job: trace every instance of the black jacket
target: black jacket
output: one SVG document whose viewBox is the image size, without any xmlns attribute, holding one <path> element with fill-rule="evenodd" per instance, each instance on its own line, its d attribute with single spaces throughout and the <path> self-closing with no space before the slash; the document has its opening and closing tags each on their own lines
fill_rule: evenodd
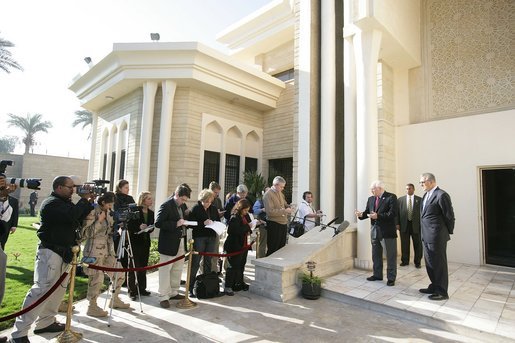
<svg viewBox="0 0 515 343">
<path fill-rule="evenodd" d="M 158 251 L 161 254 L 172 256 L 177 255 L 182 236 L 183 236 L 183 228 L 177 226 L 177 222 L 181 219 L 177 204 L 172 196 L 165 201 L 160 207 L 157 213 L 155 223 L 155 227 L 159 228 Z"/>
<path fill-rule="evenodd" d="M 200 201 L 195 205 L 193 206 L 189 215 L 189 220 L 193 221 L 197 221 L 198 225 L 193 227 L 192 238 L 201 237 L 216 237 L 216 233 L 214 230 L 205 227 L 204 223 L 207 219 L 211 219 L 213 221 L 220 221 L 217 208 L 212 204 L 206 211 Z"/>
<path fill-rule="evenodd" d="M 70 254 L 72 246 L 77 245 L 77 239 L 76 230 L 80 228 L 81 223 L 94 208 L 86 199 L 81 199 L 74 205 L 70 199 L 65 199 L 53 192 L 50 196 L 44 200 L 40 209 L 41 221 L 41 225 L 37 232 L 37 234 L 43 246 L 52 250 L 62 256 L 65 252 Z"/>
<path fill-rule="evenodd" d="M 245 240 L 248 234 L 252 233 L 250 227 L 248 224 L 244 224 L 241 216 L 237 215 L 230 216 L 230 219 L 228 225 L 228 234 L 226 240 L 224 244 L 224 250 L 227 252 L 235 252 L 241 250 L 246 244 Z M 246 221 L 250 222 L 248 216 Z"/>
<path fill-rule="evenodd" d="M 397 214 L 397 199 L 396 195 L 385 191 L 381 196 L 379 200 L 379 204 L 378 208 L 376 212 L 378 216 L 376 220 L 371 219 L 371 224 L 376 226 L 380 228 L 383 238 L 396 238 L 397 236 L 396 227 L 395 223 Z M 375 197 L 371 195 L 368 199 L 366 207 L 360 220 L 366 219 L 370 213 L 374 211 L 375 201 Z"/>
</svg>

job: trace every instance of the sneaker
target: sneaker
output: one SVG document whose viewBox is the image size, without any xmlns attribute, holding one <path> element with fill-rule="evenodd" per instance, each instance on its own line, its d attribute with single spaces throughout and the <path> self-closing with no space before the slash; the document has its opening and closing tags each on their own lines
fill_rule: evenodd
<svg viewBox="0 0 515 343">
<path fill-rule="evenodd" d="M 66 325 L 58 322 L 55 322 L 50 325 L 44 328 L 34 330 L 34 334 L 39 334 L 51 332 L 53 333 L 57 332 L 61 332 L 64 331 Z"/>
</svg>

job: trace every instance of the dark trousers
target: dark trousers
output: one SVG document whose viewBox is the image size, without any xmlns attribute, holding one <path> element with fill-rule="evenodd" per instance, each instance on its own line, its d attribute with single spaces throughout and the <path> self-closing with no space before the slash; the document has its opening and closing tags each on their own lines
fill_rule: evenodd
<svg viewBox="0 0 515 343">
<path fill-rule="evenodd" d="M 446 251 L 447 241 L 441 241 L 443 242 L 428 243 L 423 241 L 426 270 L 431 283 L 428 287 L 429 290 L 437 294 L 448 296 L 448 269 Z"/>
<path fill-rule="evenodd" d="M 267 221 L 267 250 L 266 257 L 272 254 L 286 245 L 287 224 L 280 224 L 276 222 L 271 221 Z"/>
<path fill-rule="evenodd" d="M 420 232 L 417 233 L 413 232 L 412 222 L 408 220 L 406 229 L 404 232 L 400 231 L 401 249 L 401 262 L 409 265 L 410 255 L 410 236 L 413 243 L 414 251 L 414 264 L 419 266 L 421 262 L 423 251 Z"/>
<path fill-rule="evenodd" d="M 32 217 L 36 216 L 35 211 L 36 204 L 30 204 L 30 214 Z"/>
<path fill-rule="evenodd" d="M 372 254 L 373 268 L 373 274 L 376 278 L 383 279 L 383 242 L 386 250 L 387 262 L 387 279 L 392 281 L 396 281 L 397 265 L 397 242 L 396 238 L 383 238 L 380 228 L 373 225 L 371 233 Z"/>
<path fill-rule="evenodd" d="M 236 285 L 240 285 L 243 284 L 243 272 L 245 265 L 243 253 L 235 256 L 228 257 L 228 266 L 226 271 L 225 282 L 225 288 L 232 288 Z M 242 267 L 243 264 L 243 269 Z"/>
<path fill-rule="evenodd" d="M 133 251 L 134 264 L 136 268 L 140 267 L 144 267 L 148 266 L 149 253 L 150 249 L 150 241 L 138 242 L 136 244 L 136 238 L 131 237 L 131 243 Z M 140 292 L 146 290 L 147 284 L 146 271 L 140 271 L 136 272 L 128 272 L 128 287 L 130 295 L 137 295 L 139 290 Z M 132 267 L 132 263 L 131 261 L 130 267 Z M 137 279 L 137 285 L 135 284 Z"/>
<path fill-rule="evenodd" d="M 202 256 L 197 254 L 193 254 L 191 260 L 192 265 L 191 268 L 189 288 L 190 291 L 193 291 L 196 277 L 200 264 L 201 257 L 203 259 L 203 274 L 211 273 L 211 259 L 216 257 Z M 216 248 L 216 237 L 194 237 L 194 251 L 200 252 L 217 253 Z"/>
</svg>

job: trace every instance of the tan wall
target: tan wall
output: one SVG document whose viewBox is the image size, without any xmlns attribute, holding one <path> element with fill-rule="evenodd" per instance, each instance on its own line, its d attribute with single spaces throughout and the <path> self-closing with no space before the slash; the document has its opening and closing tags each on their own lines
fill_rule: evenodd
<svg viewBox="0 0 515 343">
<path fill-rule="evenodd" d="M 42 178 L 40 190 L 38 190 L 39 198 L 37 207 L 38 209 L 42 202 L 52 191 L 52 182 L 55 177 L 61 175 L 76 175 L 80 177 L 83 182 L 87 181 L 87 176 L 88 160 L 55 156 L 32 154 L 17 155 L 7 154 L 0 154 L 0 160 L 11 160 L 15 161 L 15 166 L 7 167 L 6 174 L 9 177 L 24 178 Z M 26 188 L 20 188 L 12 195 L 20 200 L 20 208 L 24 209 L 28 209 L 28 202 L 30 194 L 33 190 Z"/>
<path fill-rule="evenodd" d="M 378 105 L 378 124 L 379 178 L 385 182 L 388 190 L 392 191 L 396 189 L 395 176 L 396 161 L 395 144 L 395 129 L 394 118 L 395 114 L 394 103 L 394 72 L 392 68 L 383 62 L 379 63 L 378 74 Z"/>
</svg>

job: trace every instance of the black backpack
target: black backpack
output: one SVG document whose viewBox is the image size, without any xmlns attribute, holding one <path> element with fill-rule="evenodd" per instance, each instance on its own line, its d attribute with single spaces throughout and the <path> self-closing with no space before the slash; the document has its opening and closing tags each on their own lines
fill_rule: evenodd
<svg viewBox="0 0 515 343">
<path fill-rule="evenodd" d="M 220 281 L 216 272 L 210 272 L 212 273 L 198 275 L 195 282 L 194 289 L 194 293 L 196 297 L 200 299 L 217 297 L 220 296 Z"/>
</svg>

